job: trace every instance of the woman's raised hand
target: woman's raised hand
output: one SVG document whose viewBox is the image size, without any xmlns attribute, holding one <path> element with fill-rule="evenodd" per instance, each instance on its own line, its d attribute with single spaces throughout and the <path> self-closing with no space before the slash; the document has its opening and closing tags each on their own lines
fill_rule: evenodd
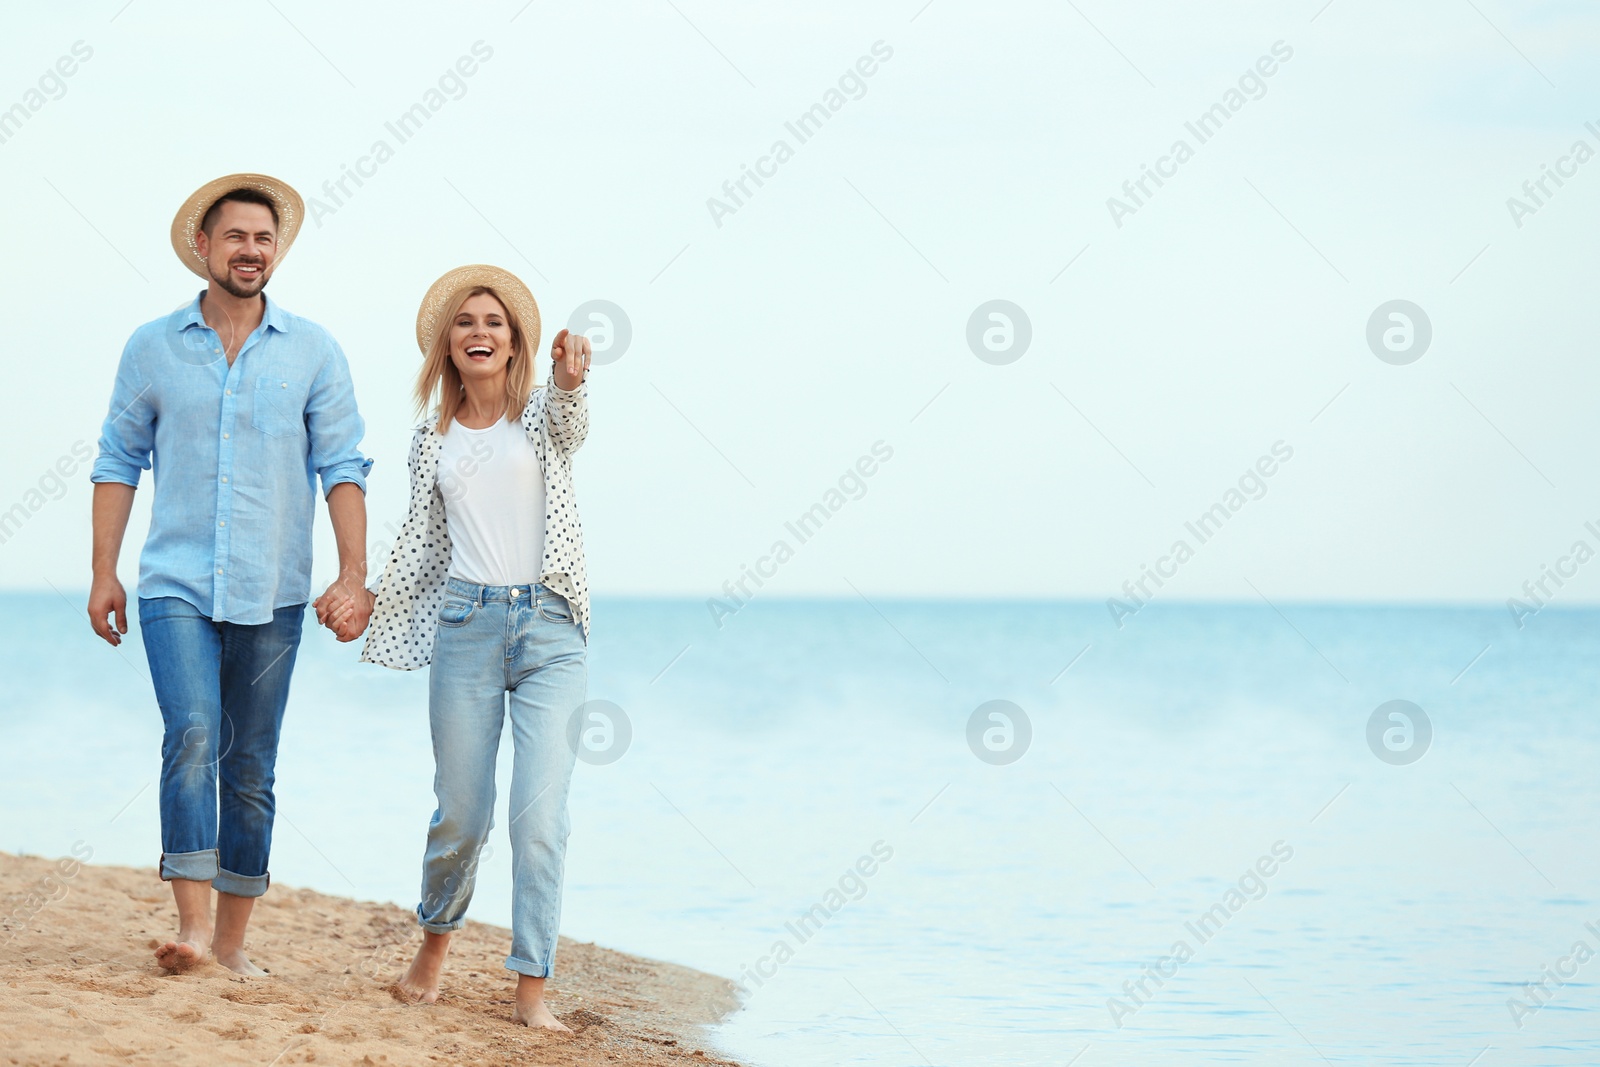
<svg viewBox="0 0 1600 1067">
<path fill-rule="evenodd" d="M 553 375 L 557 386 L 564 390 L 574 390 L 583 382 L 592 357 L 592 344 L 586 335 L 572 333 L 564 327 L 556 336 L 552 343 Z"/>
</svg>

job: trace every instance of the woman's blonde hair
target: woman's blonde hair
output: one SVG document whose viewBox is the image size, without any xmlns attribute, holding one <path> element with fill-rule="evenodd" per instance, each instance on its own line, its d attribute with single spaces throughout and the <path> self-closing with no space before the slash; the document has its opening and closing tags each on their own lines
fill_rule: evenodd
<svg viewBox="0 0 1600 1067">
<path fill-rule="evenodd" d="M 464 398 L 462 379 L 450 355 L 451 330 L 466 300 L 478 295 L 490 295 L 501 305 L 512 335 L 512 354 L 506 374 L 505 418 L 509 421 L 519 417 L 537 383 L 534 355 L 530 349 L 521 321 L 512 307 L 490 286 L 476 286 L 464 289 L 453 296 L 442 315 L 436 320 L 439 325 L 430 349 L 425 358 L 417 380 L 415 398 L 418 414 L 426 413 L 432 405 L 439 414 L 438 433 L 446 432 Z"/>
</svg>

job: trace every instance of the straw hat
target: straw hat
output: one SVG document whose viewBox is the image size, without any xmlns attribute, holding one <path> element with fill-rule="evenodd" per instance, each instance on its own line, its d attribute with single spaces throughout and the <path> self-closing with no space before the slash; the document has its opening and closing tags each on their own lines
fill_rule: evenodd
<svg viewBox="0 0 1600 1067">
<path fill-rule="evenodd" d="M 481 286 L 493 289 L 521 323 L 526 356 L 532 359 L 539 350 L 541 328 L 540 313 L 534 297 L 521 280 L 507 270 L 490 265 L 474 264 L 459 267 L 447 272 L 431 285 L 421 303 L 416 321 L 416 339 L 422 354 L 427 356 L 442 325 L 441 319 L 447 306 L 455 295 L 463 290 Z"/>
<path fill-rule="evenodd" d="M 288 252 L 304 219 L 304 206 L 301 196 L 288 184 L 270 176 L 250 173 L 231 174 L 208 182 L 186 199 L 173 221 L 171 231 L 172 246 L 180 259 L 192 272 L 209 281 L 210 276 L 205 260 L 198 251 L 196 238 L 206 211 L 227 193 L 239 189 L 248 189 L 262 193 L 272 200 L 278 215 L 278 250 L 268 277 Z"/>
</svg>

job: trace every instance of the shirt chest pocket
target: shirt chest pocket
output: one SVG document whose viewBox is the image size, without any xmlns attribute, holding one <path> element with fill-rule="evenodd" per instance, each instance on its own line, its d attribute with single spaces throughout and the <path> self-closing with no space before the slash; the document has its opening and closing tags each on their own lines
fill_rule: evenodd
<svg viewBox="0 0 1600 1067">
<path fill-rule="evenodd" d="M 254 401 L 253 424 L 257 430 L 274 437 L 305 436 L 305 410 L 308 388 L 306 383 L 273 376 L 264 376 L 257 379 Z"/>
</svg>

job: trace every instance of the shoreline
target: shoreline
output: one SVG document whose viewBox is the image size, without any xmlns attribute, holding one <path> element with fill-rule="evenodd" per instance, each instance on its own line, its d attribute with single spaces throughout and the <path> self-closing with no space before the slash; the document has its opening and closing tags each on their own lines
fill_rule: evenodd
<svg viewBox="0 0 1600 1067">
<path fill-rule="evenodd" d="M 469 921 L 454 937 L 437 1005 L 403 1004 L 390 990 L 422 937 L 414 915 L 405 909 L 275 884 L 257 903 L 247 950 L 272 976 L 246 980 L 211 961 L 184 975 L 169 975 L 156 965 L 152 949 L 177 929 L 171 892 L 154 871 L 0 853 L 0 1031 L 8 1035 L 0 1064 L 21 1065 L 120 1061 L 135 1064 L 360 1064 L 375 1067 L 441 1067 L 456 1064 L 709 1064 L 742 1067 L 709 1049 L 707 1029 L 739 1007 L 734 982 L 677 965 L 650 960 L 562 937 L 546 1001 L 574 1036 L 531 1031 L 511 1022 L 516 976 L 502 966 L 511 933 L 504 928 Z"/>
</svg>

